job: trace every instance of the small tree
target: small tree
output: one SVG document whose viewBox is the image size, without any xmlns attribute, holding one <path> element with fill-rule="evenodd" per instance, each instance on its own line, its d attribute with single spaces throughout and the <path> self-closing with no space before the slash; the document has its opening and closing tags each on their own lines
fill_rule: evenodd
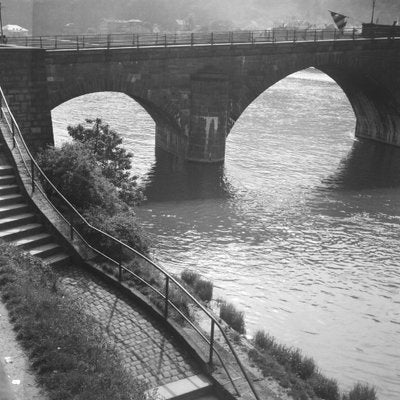
<svg viewBox="0 0 400 400">
<path fill-rule="evenodd" d="M 79 143 L 66 143 L 60 148 L 49 148 L 38 155 L 38 161 L 41 167 L 49 179 L 74 206 L 81 212 L 91 207 L 100 207 L 108 213 L 113 214 L 121 210 L 124 206 L 119 199 L 114 187 L 103 175 L 92 152 L 85 146 Z M 52 198 L 52 192 L 51 188 L 44 185 L 47 192 Z M 58 201 L 55 197 L 53 200 Z"/>
<path fill-rule="evenodd" d="M 85 119 L 86 123 L 91 125 L 85 127 L 81 124 L 74 126 L 68 126 L 68 134 L 75 140 L 82 143 L 93 152 L 104 177 L 105 177 L 117 187 L 120 198 L 129 204 L 133 205 L 138 203 L 143 199 L 143 195 L 138 189 L 136 183 L 136 177 L 131 177 L 130 172 L 132 165 L 131 161 L 133 154 L 122 147 L 122 139 L 115 130 L 111 130 L 108 124 L 104 124 L 100 118 L 94 120 L 90 119 Z"/>
</svg>

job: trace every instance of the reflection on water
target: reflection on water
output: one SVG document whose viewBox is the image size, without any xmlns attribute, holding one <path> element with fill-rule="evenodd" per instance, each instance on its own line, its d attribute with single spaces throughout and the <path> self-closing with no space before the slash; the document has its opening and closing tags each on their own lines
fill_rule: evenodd
<svg viewBox="0 0 400 400">
<path fill-rule="evenodd" d="M 215 281 L 217 295 L 227 297 L 245 311 L 249 334 L 260 328 L 265 329 L 288 345 L 300 347 L 306 354 L 314 357 L 324 372 L 338 379 L 342 387 L 350 387 L 356 380 L 376 384 L 381 399 L 399 400 L 400 395 L 400 260 L 398 231 L 400 222 L 400 149 L 368 141 L 353 141 L 354 115 L 341 90 L 325 75 L 305 71 L 289 78 L 272 87 L 247 109 L 228 137 L 225 166 L 182 165 L 161 154 L 154 162 L 154 128 L 144 112 L 123 96 L 110 95 L 107 102 L 121 113 L 114 117 L 100 101 L 104 96 L 93 95 L 90 102 L 66 103 L 53 114 L 59 132 L 75 109 L 81 119 L 98 116 L 89 113 L 100 110 L 104 119 L 113 127 L 115 122 L 135 153 L 148 200 L 137 212 L 154 239 L 157 259 L 171 271 L 178 272 L 185 268 L 193 268 Z"/>
</svg>

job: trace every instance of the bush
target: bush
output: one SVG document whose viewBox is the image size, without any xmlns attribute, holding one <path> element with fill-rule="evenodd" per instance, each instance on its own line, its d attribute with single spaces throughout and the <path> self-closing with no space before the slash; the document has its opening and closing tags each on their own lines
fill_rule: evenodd
<svg viewBox="0 0 400 400">
<path fill-rule="evenodd" d="M 368 385 L 364 385 L 360 383 L 357 383 L 348 394 L 343 396 L 343 400 L 377 400 L 376 389 Z"/>
<path fill-rule="evenodd" d="M 340 398 L 338 385 L 336 380 L 327 378 L 320 373 L 316 373 L 308 380 L 311 386 L 316 395 L 322 399 L 327 400 L 339 400 Z"/>
<path fill-rule="evenodd" d="M 276 339 L 262 331 L 257 331 L 254 338 L 254 343 L 256 347 L 263 351 L 267 351 L 276 358 L 281 365 L 284 365 L 287 370 L 296 374 L 303 380 L 309 379 L 316 371 L 316 366 L 314 360 L 311 358 L 303 357 L 300 350 L 291 348 L 277 343 Z"/>
<path fill-rule="evenodd" d="M 73 301 L 57 289 L 57 277 L 50 267 L 43 265 L 40 261 L 20 252 L 10 245 L 0 244 L 0 276 L 7 277 L 1 281 L 0 291 L 9 311 L 19 340 L 29 355 L 32 365 L 36 372 L 38 383 L 45 388 L 50 400 L 145 400 L 146 385 L 132 378 L 126 371 L 120 360 L 117 352 L 104 334 L 99 324 L 86 314 L 78 302 Z"/>
<path fill-rule="evenodd" d="M 92 207 L 83 214 L 90 224 L 118 239 L 139 252 L 146 255 L 149 250 L 149 241 L 138 224 L 133 209 L 129 208 L 114 215 L 109 215 L 101 209 L 97 207 Z M 92 243 L 100 247 L 106 254 L 115 259 L 124 258 L 123 256 L 132 257 L 131 253 L 127 254 L 120 250 L 120 246 L 114 242 L 106 238 L 99 235 L 95 232 L 90 231 L 86 233 L 85 237 Z"/>
<path fill-rule="evenodd" d="M 213 293 L 213 282 L 201 279 L 196 282 L 196 283 L 194 288 L 195 292 L 202 301 L 209 301 L 212 299 Z"/>
<path fill-rule="evenodd" d="M 196 282 L 201 279 L 201 278 L 200 274 L 196 272 L 191 270 L 185 269 L 185 270 L 181 272 L 181 279 L 188 285 L 193 287 Z"/>
<path fill-rule="evenodd" d="M 114 214 L 120 210 L 122 206 L 114 186 L 103 176 L 94 156 L 85 146 L 79 143 L 70 144 L 66 142 L 60 149 L 56 148 L 49 148 L 38 154 L 38 162 L 48 178 L 67 199 L 70 202 L 81 212 L 91 207 L 98 207 L 110 214 Z M 50 198 L 59 205 L 64 206 L 53 195 L 52 189 L 44 182 L 45 189 Z"/>
<path fill-rule="evenodd" d="M 220 308 L 220 318 L 222 319 L 230 326 L 239 333 L 244 334 L 245 332 L 245 327 L 244 314 L 242 311 L 238 311 L 232 303 L 222 302 Z"/>
<path fill-rule="evenodd" d="M 190 270 L 184 270 L 181 274 L 181 278 L 185 283 L 191 287 L 196 295 L 203 301 L 209 301 L 212 299 L 213 291 L 213 282 L 202 279 L 200 274 L 194 271 Z"/>
</svg>

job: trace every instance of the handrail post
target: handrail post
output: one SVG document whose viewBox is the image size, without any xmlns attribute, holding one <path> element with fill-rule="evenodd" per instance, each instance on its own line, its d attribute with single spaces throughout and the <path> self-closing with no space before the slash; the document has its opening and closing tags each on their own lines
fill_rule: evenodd
<svg viewBox="0 0 400 400">
<path fill-rule="evenodd" d="M 76 39 L 76 48 L 79 52 L 79 38 L 77 34 Z"/>
<path fill-rule="evenodd" d="M 336 28 L 334 31 L 334 38 L 333 38 L 335 42 L 336 38 Z"/>
<path fill-rule="evenodd" d="M 191 47 L 193 47 L 194 43 L 194 34 L 192 31 L 191 36 Z"/>
<path fill-rule="evenodd" d="M 167 34 L 164 34 L 164 46 L 167 47 Z"/>
<path fill-rule="evenodd" d="M 35 188 L 34 175 L 34 164 L 33 159 L 29 160 L 31 161 L 31 183 L 32 193 L 33 193 Z"/>
<path fill-rule="evenodd" d="M 314 41 L 317 42 L 317 31 L 315 28 L 314 37 Z"/>
<path fill-rule="evenodd" d="M 82 48 L 86 47 L 85 46 L 85 37 L 86 36 L 82 35 Z"/>
<path fill-rule="evenodd" d="M 139 34 L 137 34 L 136 37 L 136 45 L 138 49 L 140 45 L 139 40 Z"/>
<path fill-rule="evenodd" d="M 210 44 L 213 45 L 214 43 L 214 34 L 215 33 L 211 32 L 210 40 Z"/>
<path fill-rule="evenodd" d="M 293 33 L 293 43 L 297 42 L 296 41 L 296 31 L 294 28 Z"/>
<path fill-rule="evenodd" d="M 16 145 L 15 134 L 15 127 L 14 120 L 15 119 L 11 118 L 11 127 L 12 131 L 13 143 L 13 149 L 14 149 Z"/>
<path fill-rule="evenodd" d="M 215 322 L 212 318 L 211 323 L 210 341 L 209 359 L 209 365 L 211 366 L 213 362 L 212 359 L 213 359 L 214 345 L 214 334 L 215 326 Z"/>
<path fill-rule="evenodd" d="M 109 33 L 107 36 L 107 47 L 108 51 L 110 48 L 111 42 L 110 44 L 111 40 L 111 36 Z"/>
<path fill-rule="evenodd" d="M 169 281 L 170 279 L 168 275 L 166 275 L 165 292 L 165 301 L 164 314 L 164 318 L 166 319 L 168 318 L 168 314 L 169 298 Z"/>
<path fill-rule="evenodd" d="M 56 34 L 55 39 L 55 49 L 57 49 L 58 45 L 58 38 Z"/>
<path fill-rule="evenodd" d="M 123 245 L 119 244 L 119 264 L 118 277 L 118 281 L 121 282 L 122 280 L 122 246 Z"/>
<path fill-rule="evenodd" d="M 73 221 L 74 217 L 74 213 L 71 207 L 70 209 L 69 219 L 70 231 L 70 238 L 72 242 L 74 235 Z"/>
<path fill-rule="evenodd" d="M 355 34 L 356 30 L 357 29 L 353 28 L 352 37 L 354 41 L 355 39 Z"/>
</svg>

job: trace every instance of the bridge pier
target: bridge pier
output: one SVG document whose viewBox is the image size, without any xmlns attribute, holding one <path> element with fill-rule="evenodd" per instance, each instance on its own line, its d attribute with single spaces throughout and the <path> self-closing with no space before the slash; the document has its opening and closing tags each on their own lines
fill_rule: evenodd
<svg viewBox="0 0 400 400">
<path fill-rule="evenodd" d="M 195 74 L 191 78 L 191 98 L 190 121 L 188 147 L 186 156 L 186 160 L 207 163 L 223 162 L 225 157 L 225 145 L 227 133 L 228 107 L 229 102 L 228 79 L 225 74 L 209 72 Z"/>
</svg>

